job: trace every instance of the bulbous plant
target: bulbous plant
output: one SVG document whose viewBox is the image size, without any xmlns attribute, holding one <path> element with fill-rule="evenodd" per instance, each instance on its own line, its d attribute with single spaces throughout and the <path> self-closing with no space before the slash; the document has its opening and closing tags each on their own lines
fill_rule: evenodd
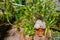
<svg viewBox="0 0 60 40">
<path fill-rule="evenodd" d="M 39 0 L 35 3 L 33 2 L 33 5 L 32 4 L 30 6 L 29 5 L 24 6 L 25 9 L 24 9 L 24 14 L 25 14 L 25 16 L 26 18 L 31 20 L 34 19 L 35 16 L 35 20 L 33 22 L 35 21 L 38 15 L 41 15 L 39 17 L 42 16 L 44 20 L 46 21 L 46 26 L 48 26 L 45 28 L 50 29 L 51 27 L 55 27 L 56 26 L 56 22 L 58 21 L 56 20 L 57 17 L 56 16 L 58 16 L 56 15 L 55 6 L 54 2 L 52 0 L 45 0 L 44 2 L 43 0 Z M 30 19 L 30 16 L 31 16 L 32 18 Z M 29 16 L 29 15 L 31 15 Z M 33 28 L 35 28 L 33 27 Z M 37 16 L 36 15 L 37 15 Z M 28 24 L 28 23 L 27 23 Z M 29 29 L 28 29 L 29 30 Z"/>
<path fill-rule="evenodd" d="M 33 1 L 33 3 L 29 5 L 25 5 L 21 7 L 17 6 L 18 12 L 17 10 L 18 13 L 15 15 L 18 21 L 19 19 L 20 18 L 20 20 L 24 20 L 23 21 L 23 24 L 26 24 L 24 22 L 25 21 L 29 24 L 28 22 L 32 23 L 30 22 L 32 21 L 33 24 L 34 23 L 38 15 L 40 15 L 39 18 L 41 15 L 46 22 L 47 28 L 49 28 L 55 25 L 56 21 L 55 20 L 56 17 L 55 12 L 55 5 L 53 1 L 52 0 L 48 0 L 42 1 L 44 0 L 37 0 L 39 1 L 36 0 L 36 1 L 32 0 L 31 3 Z M 34 28 L 33 25 L 32 27 Z M 28 29 L 29 31 L 29 26 Z M 17 16 L 21 16 L 19 17 Z M 34 18 L 35 16 L 35 20 Z M 19 11 L 20 11 L 21 12 L 19 12 Z M 28 20 L 28 21 L 27 22 L 27 20 Z M 31 31 L 32 31 L 32 30 L 31 29 Z M 26 32 L 27 32 L 27 31 L 26 30 Z M 25 25 L 24 25 L 24 26 L 25 26 Z"/>
<path fill-rule="evenodd" d="M 35 33 L 35 30 L 34 30 L 34 24 L 37 18 L 37 15 L 39 17 L 42 16 L 43 18 L 46 21 L 46 25 L 49 30 L 51 27 L 54 27 L 56 23 L 56 13 L 55 13 L 55 5 L 54 2 L 52 0 L 31 0 L 31 1 L 29 0 L 30 1 L 30 4 L 29 5 L 26 4 L 26 5 L 23 5 L 21 6 L 21 3 L 22 3 L 21 1 L 18 0 L 14 0 L 14 1 L 16 4 L 13 4 L 13 2 L 11 2 L 11 0 L 6 0 L 6 2 L 5 2 L 5 12 L 4 13 L 5 13 L 5 17 L 3 17 L 1 16 L 2 18 L 0 18 L 0 19 L 5 18 L 7 20 L 7 22 L 9 22 L 11 24 L 10 21 L 14 17 L 17 19 L 15 21 L 14 24 L 18 25 L 19 24 L 19 25 L 21 24 L 24 25 L 25 30 L 26 34 L 30 36 L 30 35 L 33 35 Z M 27 1 L 28 2 L 28 0 Z M 16 4 L 18 4 L 16 5 Z M 21 23 L 19 24 L 19 23 Z M 19 2 L 18 1 L 19 1 Z"/>
</svg>

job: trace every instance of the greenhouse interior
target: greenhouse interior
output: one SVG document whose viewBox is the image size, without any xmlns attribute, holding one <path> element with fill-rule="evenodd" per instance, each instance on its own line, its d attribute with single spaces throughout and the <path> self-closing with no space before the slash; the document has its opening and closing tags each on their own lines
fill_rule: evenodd
<svg viewBox="0 0 60 40">
<path fill-rule="evenodd" d="M 0 0 L 0 40 L 60 40 L 60 0 Z"/>
</svg>

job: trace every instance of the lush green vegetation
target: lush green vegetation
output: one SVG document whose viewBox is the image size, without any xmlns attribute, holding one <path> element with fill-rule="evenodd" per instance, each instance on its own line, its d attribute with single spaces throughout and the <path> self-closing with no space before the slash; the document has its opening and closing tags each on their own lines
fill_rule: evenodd
<svg viewBox="0 0 60 40">
<path fill-rule="evenodd" d="M 27 1 L 22 1 L 22 0 L 20 1 L 20 0 L 14 0 L 14 1 L 11 1 L 11 0 L 0 1 L 3 3 L 3 5 L 0 3 L 1 6 L 0 6 L 0 8 L 2 8 L 2 10 L 4 10 L 4 11 L 2 11 L 2 13 L 0 13 L 0 22 L 3 23 L 5 22 L 9 23 L 10 25 L 17 25 L 16 27 L 19 28 L 22 24 L 25 29 L 25 31 L 27 35 L 33 35 L 35 33 L 35 30 L 34 30 L 34 24 L 37 18 L 37 17 L 41 17 L 42 16 L 45 22 L 46 21 L 46 27 L 47 29 L 50 29 L 51 27 L 56 27 L 57 18 L 58 18 L 58 13 L 57 14 L 55 9 L 55 3 L 52 0 L 46 0 L 44 1 L 44 0 L 30 0 L 29 1 L 27 0 Z M 22 5 L 23 2 L 25 2 L 25 5 Z M 60 13 L 59 14 L 60 15 Z M 60 16 L 59 17 L 60 17 Z"/>
</svg>

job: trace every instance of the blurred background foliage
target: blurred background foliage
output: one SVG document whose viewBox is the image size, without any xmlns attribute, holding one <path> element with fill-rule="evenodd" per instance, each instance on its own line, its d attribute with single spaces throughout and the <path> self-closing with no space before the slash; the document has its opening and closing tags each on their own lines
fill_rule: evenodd
<svg viewBox="0 0 60 40">
<path fill-rule="evenodd" d="M 35 31 L 34 28 L 34 24 L 37 18 L 38 17 L 42 16 L 44 20 L 45 22 L 46 20 L 46 28 L 50 29 L 52 27 L 56 27 L 56 23 L 60 21 L 60 15 L 59 17 L 60 13 L 60 12 L 58 13 L 56 12 L 55 7 L 55 2 L 54 4 L 53 0 L 44 0 L 46 1 L 42 0 L 0 0 L 0 9 L 1 7 L 0 12 L 1 10 L 0 15 L 0 23 L 5 23 L 6 22 L 11 25 L 18 25 L 15 27 L 20 27 L 22 24 L 25 29 L 26 34 L 29 35 L 33 35 Z"/>
</svg>

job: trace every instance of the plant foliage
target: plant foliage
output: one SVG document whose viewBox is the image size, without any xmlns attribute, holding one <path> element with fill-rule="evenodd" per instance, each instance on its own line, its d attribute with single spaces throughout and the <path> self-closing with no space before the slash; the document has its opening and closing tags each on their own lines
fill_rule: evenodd
<svg viewBox="0 0 60 40">
<path fill-rule="evenodd" d="M 33 35 L 35 32 L 34 28 L 34 24 L 37 18 L 37 16 L 40 17 L 41 15 L 46 22 L 47 29 L 48 28 L 54 27 L 56 23 L 56 20 L 57 16 L 56 18 L 57 14 L 56 16 L 55 6 L 54 2 L 51 0 L 28 0 L 30 1 L 27 0 L 25 1 L 26 5 L 22 5 L 20 4 L 24 2 L 21 0 L 22 1 L 18 0 L 14 0 L 14 1 L 9 0 L 5 0 L 4 4 L 5 2 L 4 6 L 5 4 L 5 10 L 4 8 L 5 12 L 4 10 L 4 15 L 1 15 L 0 13 L 0 19 L 2 22 L 6 20 L 8 20 L 5 22 L 9 22 L 7 23 L 12 24 L 11 22 L 12 20 L 13 24 L 17 24 L 16 25 L 20 23 L 20 24 L 24 26 L 26 34 L 29 35 Z M 26 3 L 27 2 L 29 3 Z M 14 19 L 13 20 L 13 18 L 14 18 Z M 13 21 L 14 21 L 14 22 L 13 23 Z"/>
</svg>

